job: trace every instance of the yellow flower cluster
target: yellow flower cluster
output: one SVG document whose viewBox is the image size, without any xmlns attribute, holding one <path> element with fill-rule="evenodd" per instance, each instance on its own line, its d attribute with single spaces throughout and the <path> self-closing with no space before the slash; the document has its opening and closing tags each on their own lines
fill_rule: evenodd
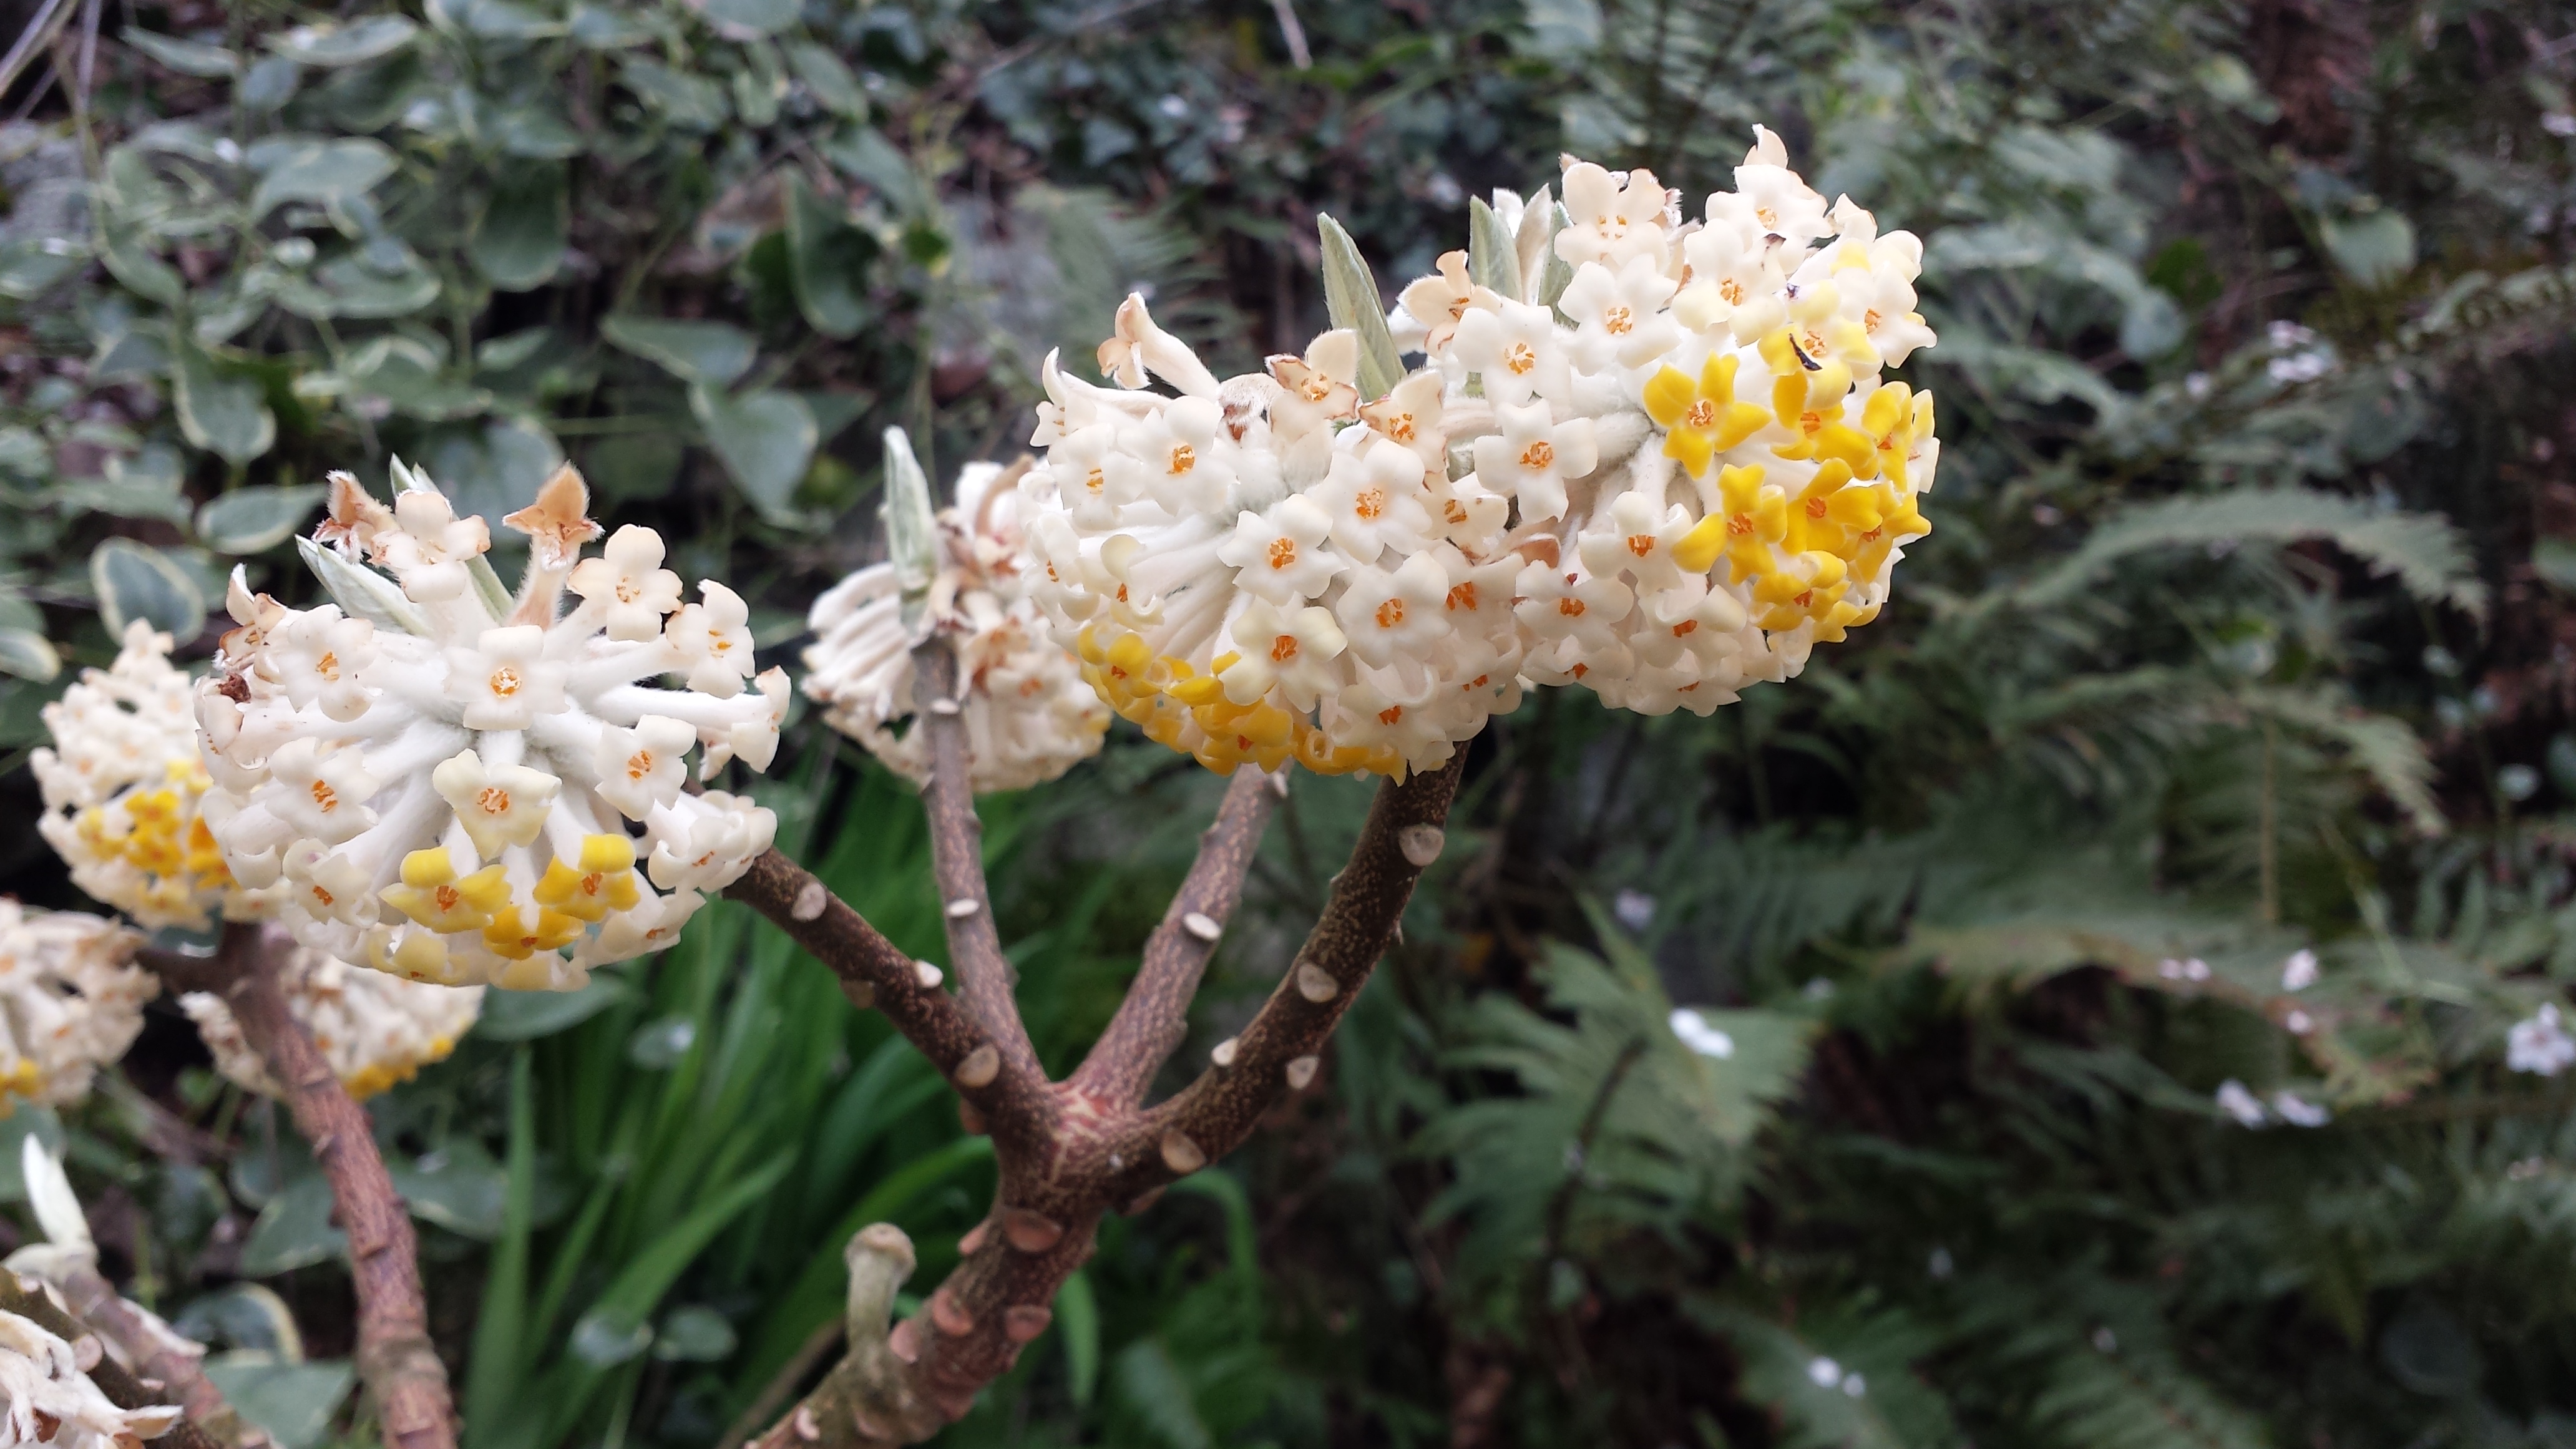
<svg viewBox="0 0 2576 1449">
<path fill-rule="evenodd" d="M 197 750 L 189 678 L 168 663 L 172 640 L 138 620 L 129 626 L 110 670 L 90 670 L 42 713 L 54 744 L 36 751 L 32 762 L 48 809 L 37 828 L 70 865 L 76 885 L 148 926 L 205 927 L 212 908 L 237 917 L 257 909 L 237 888 L 200 808 L 211 783 Z"/>
<path fill-rule="evenodd" d="M 1292 760 L 1319 774 L 1345 774 L 1363 770 L 1401 778 L 1407 768 L 1403 757 L 1394 747 L 1337 745 L 1303 713 L 1292 712 L 1265 699 L 1241 706 L 1227 698 L 1218 676 L 1239 661 L 1239 653 L 1220 653 L 1203 673 L 1175 655 L 1154 656 L 1141 634 L 1119 631 L 1104 645 L 1097 630 L 1086 628 L 1078 632 L 1076 648 L 1084 678 L 1117 715 L 1138 725 L 1150 739 L 1196 759 L 1206 768 L 1224 774 L 1247 762 L 1269 772 Z"/>
</svg>

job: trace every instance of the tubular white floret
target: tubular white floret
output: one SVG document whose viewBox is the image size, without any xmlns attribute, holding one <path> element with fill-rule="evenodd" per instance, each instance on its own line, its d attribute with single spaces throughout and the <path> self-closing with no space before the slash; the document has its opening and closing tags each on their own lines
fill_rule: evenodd
<svg viewBox="0 0 2576 1449">
<path fill-rule="evenodd" d="M 1531 684 L 1579 684 L 1640 713 L 1709 712 L 1751 684 L 1795 676 L 1813 648 L 1877 617 L 1904 545 L 1930 532 L 1918 506 L 1939 459 L 1931 397 L 1880 375 L 1935 339 L 1914 306 L 1921 244 L 1843 198 L 1830 207 L 1789 168 L 1778 137 L 1759 129 L 1732 191 L 1710 196 L 1693 223 L 1650 172 L 1615 173 L 1566 157 L 1561 195 L 1496 196 L 1519 295 L 1476 284 L 1463 251 L 1404 289 L 1389 328 L 1425 365 L 1374 400 L 1357 390 L 1357 336 L 1336 330 L 1256 376 L 1218 381 L 1131 296 L 1099 358 L 1116 389 L 1083 384 L 1048 359 L 1036 444 L 1047 456 L 1023 481 L 1036 599 L 1109 707 L 1216 770 L 1296 759 L 1319 771 L 1402 773 L 1439 765 Z"/>
<path fill-rule="evenodd" d="M 823 706 L 826 723 L 858 740 L 889 767 L 918 782 L 929 772 L 926 736 L 917 723 L 911 649 L 930 632 L 947 636 L 959 659 L 957 709 L 966 726 L 977 793 L 1021 789 L 1055 778 L 1098 751 L 1110 714 L 1083 679 L 1079 663 L 1054 638 L 1022 572 L 1029 555 L 1021 520 L 1031 506 L 995 464 L 975 463 L 960 471 L 954 503 L 936 515 L 941 561 L 919 637 L 903 623 L 897 565 L 890 560 L 859 570 L 816 600 L 808 620 L 817 640 L 804 652 L 804 692 Z"/>
<path fill-rule="evenodd" d="M 119 1059 L 142 1029 L 142 1007 L 159 992 L 157 979 L 129 962 L 144 938 L 116 922 L 84 913 L 30 911 L 13 899 L 0 896 L 0 1116 L 24 1101 L 63 1107 L 86 1096 L 98 1068 Z"/>
<path fill-rule="evenodd" d="M 445 1059 L 476 1021 L 484 993 L 483 986 L 454 987 L 405 980 L 298 949 L 281 968 L 278 980 L 291 1014 L 304 1026 L 349 1094 L 361 1100 L 414 1077 L 421 1067 Z M 273 1098 L 284 1095 L 221 996 L 193 991 L 180 997 L 179 1005 L 196 1024 L 222 1075 L 247 1090 Z"/>
<path fill-rule="evenodd" d="M 57 1449 L 131 1449 L 142 1440 L 158 1438 L 179 1421 L 182 1411 L 173 1405 L 120 1409 L 82 1370 L 75 1347 L 27 1317 L 0 1310 L 0 1446 L 47 1444 Z"/>
<path fill-rule="evenodd" d="M 335 473 L 330 514 L 306 554 L 337 602 L 298 612 L 250 592 L 237 572 L 226 603 L 237 624 L 195 700 L 214 786 L 204 803 L 213 838 L 236 881 L 274 895 L 281 918 L 311 951 L 419 981 L 571 990 L 596 966 L 667 947 L 705 893 L 728 885 L 771 842 L 775 817 L 742 796 L 686 793 L 683 755 L 698 745 L 702 780 L 737 758 L 757 771 L 771 763 L 789 697 L 784 671 L 754 672 L 747 606 L 725 585 L 705 580 L 687 604 L 654 530 L 626 526 L 587 560 L 580 547 L 598 535 L 579 474 L 565 466 L 507 526 L 530 536 L 528 572 L 516 594 L 505 593 L 483 558 L 489 535 L 479 518 L 460 519 L 427 479 L 397 463 L 391 507 Z"/>
</svg>

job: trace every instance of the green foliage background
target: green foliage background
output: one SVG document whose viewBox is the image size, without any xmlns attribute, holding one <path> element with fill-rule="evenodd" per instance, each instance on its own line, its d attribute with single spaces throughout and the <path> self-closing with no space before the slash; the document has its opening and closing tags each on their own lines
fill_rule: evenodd
<svg viewBox="0 0 2576 1449">
<path fill-rule="evenodd" d="M 2142 0 L 1930 6 L 1835 0 L 1127 0 L 1094 8 L 770 0 L 0 7 L 57 28 L 4 94 L 28 119 L 0 132 L 0 747 L 19 765 L 44 701 L 137 615 L 206 650 L 223 571 L 307 593 L 288 544 L 331 466 L 379 481 L 398 454 L 496 517 L 568 455 L 616 522 L 648 522 L 757 601 L 759 642 L 789 659 L 805 600 L 872 548 L 876 428 L 906 423 L 945 470 L 1016 449 L 1044 350 L 1081 358 L 1131 285 L 1234 370 L 1321 325 L 1314 212 L 1341 217 L 1392 284 L 1461 242 L 1466 194 L 1546 180 L 1562 148 L 1708 190 L 1768 123 L 1815 182 L 1922 234 L 1945 458 L 1888 620 L 1713 719 L 1640 719 L 1547 693 L 1479 741 L 1450 848 L 1328 1069 L 1241 1158 L 1106 1234 L 1043 1342 L 946 1441 L 973 1445 L 2576 1445 L 2576 1137 L 2566 1084 L 2505 1071 L 2503 1032 L 2575 978 L 2576 380 L 2576 9 L 2472 0 Z M 925 1288 L 981 1212 L 991 1169 L 930 1070 L 768 929 L 720 907 L 672 953 L 571 999 L 500 1000 L 459 1057 L 377 1103 L 379 1133 L 423 1224 L 434 1310 L 475 1448 L 713 1444 L 817 1351 L 850 1230 L 889 1217 L 922 1244 Z M 368 1432 L 344 1399 L 347 1297 L 317 1180 L 288 1129 L 214 1080 L 173 1015 L 89 1109 L 12 1128 L 67 1133 L 113 1266 L 141 1296 L 227 1347 L 226 1380 L 296 1444 Z M 1064 1065 L 1102 1024 L 1215 786 L 1124 735 L 1092 767 L 988 812 L 998 900 L 1040 1050 Z M 940 959 L 917 807 L 852 748 L 804 724 L 766 786 L 788 842 L 907 949 Z M 1200 1052 L 1277 976 L 1366 800 L 1347 782 L 1299 780 L 1202 1010 Z M 76 905 L 24 827 L 0 839 L 10 889 Z M 2258 1131 L 2217 1106 L 2229 1080 L 2273 1105 Z M 1715 1057 L 1674 1035 L 1677 1004 L 1727 1038 Z M 2283 963 L 2306 948 L 2323 979 L 2288 991 Z"/>
</svg>

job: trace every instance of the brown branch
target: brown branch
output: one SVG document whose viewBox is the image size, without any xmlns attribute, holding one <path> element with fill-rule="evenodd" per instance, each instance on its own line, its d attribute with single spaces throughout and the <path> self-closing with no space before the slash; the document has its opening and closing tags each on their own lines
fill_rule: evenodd
<svg viewBox="0 0 2576 1449">
<path fill-rule="evenodd" d="M 1055 1101 L 1041 1079 L 1000 1070 L 998 1051 L 977 1060 L 989 1037 L 956 998 L 941 989 L 937 972 L 905 955 L 812 875 L 773 849 L 757 859 L 724 894 L 751 906 L 837 975 L 845 995 L 861 1008 L 874 1007 L 948 1079 L 961 1096 L 991 1127 L 998 1146 L 1043 1143 L 1056 1115 Z"/>
<path fill-rule="evenodd" d="M 376 1148 L 368 1115 L 346 1092 L 311 1037 L 293 1016 L 279 984 L 278 966 L 295 947 L 280 928 L 231 922 L 213 959 L 146 950 L 137 959 L 180 990 L 215 990 L 225 997 L 246 1038 L 284 1089 L 290 1114 L 323 1170 L 335 1204 L 334 1220 L 346 1232 L 358 1313 L 356 1367 L 373 1400 L 390 1449 L 455 1449 L 453 1410 L 446 1374 L 430 1339 L 413 1227 Z"/>
<path fill-rule="evenodd" d="M 103 1352 L 108 1336 L 61 1307 L 43 1287 L 0 1269 L 0 1310 L 26 1318 L 74 1347 L 76 1358 L 88 1356 L 80 1343 L 87 1338 L 100 1355 L 85 1373 L 110 1401 L 123 1410 L 172 1405 L 177 1397 L 167 1392 L 174 1384 L 137 1375 Z M 153 1443 L 172 1449 L 250 1449 L 251 1438 L 216 1437 L 207 1426 L 217 1420 L 191 1403 L 178 1403 L 184 1416 Z M 244 1428 L 218 1394 L 211 1401 L 223 1420 Z M 266 1436 L 251 1428 L 247 1433 L 265 1445 Z M 204 1382 L 191 1363 L 189 1371 L 199 1384 Z"/>
<path fill-rule="evenodd" d="M 1146 941 L 1139 970 L 1113 1019 L 1066 1085 L 1104 1110 L 1127 1110 L 1138 1105 L 1157 1071 L 1186 1036 L 1188 1009 L 1222 930 L 1240 900 L 1243 881 L 1287 779 L 1247 766 L 1237 769 L 1214 824 L 1203 834 L 1197 859 L 1158 927 Z"/>
<path fill-rule="evenodd" d="M 1177 1095 L 1136 1116 L 1106 1145 L 1112 1202 L 1130 1202 L 1232 1151 L 1248 1137 L 1264 1112 L 1312 1078 L 1326 1042 L 1394 936 L 1417 878 L 1443 850 L 1445 821 L 1463 768 L 1463 751 L 1442 769 L 1380 788 L 1348 863 L 1334 881 L 1325 909 L 1271 996 L 1241 1033 L 1218 1049 L 1218 1060 Z"/>
<path fill-rule="evenodd" d="M 69 1303 L 72 1314 L 118 1348 L 135 1367 L 156 1402 L 177 1404 L 190 1425 L 217 1443 L 235 1449 L 259 1449 L 272 1443 L 268 1434 L 240 1417 L 200 1369 L 200 1354 L 168 1328 L 147 1320 L 142 1309 L 124 1299 L 94 1267 L 75 1267 L 61 1273 L 56 1284 Z M 173 1440 L 171 1449 L 190 1449 L 185 1443 Z M 106 1382 L 93 1372 L 104 1390 Z M 120 1407 L 136 1407 L 119 1400 Z"/>
<path fill-rule="evenodd" d="M 969 1409 L 977 1392 L 1005 1372 L 1051 1324 L 1054 1294 L 1091 1253 L 1103 1211 L 1141 1198 L 1240 1144 L 1267 1107 L 1311 1077 L 1315 1056 L 1392 937 L 1421 870 L 1437 857 L 1461 764 L 1381 788 L 1350 860 L 1287 979 L 1245 1032 L 1217 1052 L 1218 1065 L 1171 1101 L 1146 1111 L 1040 1082 L 1045 1104 L 1036 1141 L 995 1132 L 1000 1182 L 992 1212 L 960 1242 L 961 1261 L 913 1318 L 884 1329 L 884 1304 L 913 1265 L 909 1244 L 890 1224 L 871 1225 L 850 1246 L 852 1290 L 848 1354 L 753 1449 L 862 1449 L 923 1442 Z M 1240 776 L 1183 894 L 1230 907 L 1268 805 L 1255 805 Z M 1123 1019 L 1135 1051 L 1114 1054 L 1123 1075 L 1173 1030 L 1163 992 L 1181 997 L 1204 963 L 1204 952 L 1153 954 L 1137 983 L 1155 999 Z M 816 896 L 811 920 L 846 917 L 846 929 L 867 930 L 845 907 Z M 782 883 L 759 888 L 761 910 L 782 919 L 769 903 L 793 898 Z M 782 882 L 793 867 L 763 862 L 749 877 Z M 809 949 L 841 969 L 834 955 L 808 940 Z"/>
<path fill-rule="evenodd" d="M 972 756 L 958 691 L 957 659 L 946 641 L 935 637 L 914 650 L 916 729 L 927 732 L 930 773 L 922 792 L 933 848 L 934 868 L 959 999 L 998 1052 L 998 1074 L 1034 1085 L 1046 1080 L 1012 993 L 1012 970 L 1001 948 L 982 860 L 982 826 L 973 809 Z"/>
</svg>

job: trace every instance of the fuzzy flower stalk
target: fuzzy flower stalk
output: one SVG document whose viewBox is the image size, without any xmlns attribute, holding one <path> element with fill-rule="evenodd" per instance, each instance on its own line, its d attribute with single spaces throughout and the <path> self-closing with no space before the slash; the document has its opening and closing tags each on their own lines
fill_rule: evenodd
<svg viewBox="0 0 2576 1449">
<path fill-rule="evenodd" d="M 1709 195 L 1691 219 L 1653 175 L 1567 159 L 1559 189 L 1475 204 L 1471 246 L 1406 288 L 1392 317 L 1357 316 L 1259 373 L 1221 380 L 1131 296 L 1098 360 L 1114 386 L 1087 385 L 1048 360 L 1035 444 L 1046 458 L 1024 479 L 1035 596 L 1105 702 L 1157 740 L 1223 772 L 1245 762 L 1396 776 L 1436 767 L 1533 684 L 1578 685 L 1640 713 L 1710 712 L 1755 684 L 1794 677 L 1813 649 L 1879 617 L 1904 546 L 1930 532 L 1920 507 L 1939 461 L 1932 398 L 1883 375 L 1935 339 L 1914 305 L 1922 246 L 1845 198 L 1830 205 L 1789 168 L 1779 138 L 1760 129 L 1732 190 Z M 1374 290 L 1352 253 L 1353 293 Z"/>
<path fill-rule="evenodd" d="M 737 758 L 756 771 L 770 764 L 790 694 L 783 670 L 754 674 L 747 605 L 721 582 L 703 581 L 689 603 L 654 530 L 625 526 L 587 559 L 581 546 L 599 536 L 579 474 L 565 466 L 505 525 L 529 536 L 529 563 L 518 590 L 506 591 L 484 558 L 490 539 L 481 518 L 459 516 L 428 479 L 397 463 L 390 507 L 345 474 L 333 474 L 329 517 L 300 548 L 334 601 L 298 611 L 249 590 L 238 571 L 226 600 L 236 626 L 195 697 L 212 784 L 203 809 L 234 880 L 275 896 L 277 916 L 309 950 L 422 982 L 577 989 L 593 967 L 663 949 L 709 893 L 733 881 L 772 841 L 775 817 L 741 795 L 687 792 L 686 755 L 695 748 L 703 781 Z"/>
<path fill-rule="evenodd" d="M 934 637 L 947 643 L 959 660 L 957 697 L 932 701 L 932 711 L 963 714 L 977 794 L 1022 789 L 1053 779 L 1098 751 L 1110 717 L 1073 658 L 1057 642 L 1026 584 L 1024 516 L 1032 505 L 1016 486 L 1027 465 L 968 464 L 958 475 L 953 504 L 932 514 L 926 480 L 901 429 L 887 430 L 889 536 L 920 557 L 894 557 L 855 572 L 815 601 L 808 621 L 817 641 L 805 651 L 803 691 L 823 707 L 826 722 L 917 783 L 930 771 L 926 736 L 915 720 L 914 648 Z"/>
</svg>

